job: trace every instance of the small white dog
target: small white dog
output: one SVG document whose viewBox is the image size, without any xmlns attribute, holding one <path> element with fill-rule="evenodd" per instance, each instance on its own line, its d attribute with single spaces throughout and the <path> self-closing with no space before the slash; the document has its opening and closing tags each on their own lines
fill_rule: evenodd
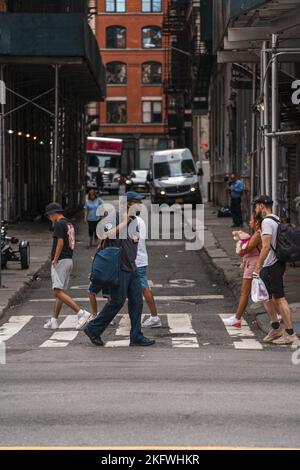
<svg viewBox="0 0 300 470">
<path fill-rule="evenodd" d="M 232 233 L 234 241 L 236 241 L 236 252 L 239 256 L 240 255 L 241 251 L 246 249 L 246 248 L 251 237 L 250 235 L 242 231 L 233 231 Z"/>
</svg>

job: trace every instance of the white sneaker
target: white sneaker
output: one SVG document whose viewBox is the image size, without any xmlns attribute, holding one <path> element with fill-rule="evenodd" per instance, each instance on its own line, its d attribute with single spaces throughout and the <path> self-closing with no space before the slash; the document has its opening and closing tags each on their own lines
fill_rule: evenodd
<svg viewBox="0 0 300 470">
<path fill-rule="evenodd" d="M 158 328 L 162 326 L 161 319 L 157 316 L 155 317 L 151 316 L 143 322 L 142 326 L 145 327 Z"/>
<path fill-rule="evenodd" d="M 54 318 L 50 318 L 44 325 L 44 329 L 49 329 L 53 330 L 58 329 L 59 326 L 57 320 Z"/>
<path fill-rule="evenodd" d="M 238 320 L 235 315 L 229 318 L 224 319 L 223 321 L 226 326 L 229 326 L 234 327 L 240 329 L 241 327 L 241 320 Z"/>
<path fill-rule="evenodd" d="M 80 310 L 77 315 L 78 321 L 76 326 L 76 330 L 80 330 L 81 329 L 88 323 L 91 318 L 92 320 L 92 315 L 88 312 L 84 310 Z"/>
</svg>

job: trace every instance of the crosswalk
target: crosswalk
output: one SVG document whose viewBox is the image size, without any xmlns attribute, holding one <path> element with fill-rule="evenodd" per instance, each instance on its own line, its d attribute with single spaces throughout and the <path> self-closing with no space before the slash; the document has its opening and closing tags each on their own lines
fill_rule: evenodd
<svg viewBox="0 0 300 470">
<path fill-rule="evenodd" d="M 241 329 L 232 328 L 224 325 L 224 319 L 233 313 L 220 313 L 216 315 L 218 320 L 217 327 L 214 322 L 214 329 L 208 341 L 202 333 L 201 320 L 198 315 L 194 315 L 190 313 L 166 313 L 161 315 L 162 328 L 152 329 L 144 329 L 144 335 L 154 337 L 157 341 L 157 346 L 174 348 L 191 349 L 198 349 L 213 344 L 212 337 L 214 334 L 217 342 L 218 336 L 222 336 L 224 344 L 237 350 L 263 350 L 264 346 L 256 337 L 247 322 L 243 320 Z M 77 321 L 76 315 L 63 315 L 59 320 L 59 327 L 56 331 L 42 329 L 46 319 L 45 316 L 21 315 L 23 316 L 11 316 L 0 328 L 0 342 L 4 342 L 8 345 L 17 341 L 23 334 L 22 345 L 27 344 L 30 348 L 31 332 L 35 331 L 38 343 L 36 348 L 63 348 L 70 347 L 75 344 L 82 344 L 87 338 L 79 331 L 75 329 Z M 106 348 L 125 348 L 129 346 L 130 321 L 128 314 L 119 314 L 115 320 L 115 325 L 109 327 L 104 339 Z M 144 313 L 142 320 L 146 318 Z"/>
</svg>

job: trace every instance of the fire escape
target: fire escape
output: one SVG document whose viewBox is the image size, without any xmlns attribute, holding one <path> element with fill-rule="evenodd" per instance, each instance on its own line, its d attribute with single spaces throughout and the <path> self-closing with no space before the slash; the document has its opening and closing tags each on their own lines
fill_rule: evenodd
<svg viewBox="0 0 300 470">
<path fill-rule="evenodd" d="M 164 79 L 165 91 L 167 98 L 167 114 L 169 133 L 170 139 L 174 141 L 174 145 L 178 147 L 187 145 L 186 138 L 187 129 L 186 127 L 186 114 L 190 112 L 191 108 L 192 72 L 192 55 L 189 24 L 187 20 L 191 7 L 192 2 L 185 0 L 170 0 L 164 22 L 164 33 L 166 40 L 165 76 Z"/>
</svg>

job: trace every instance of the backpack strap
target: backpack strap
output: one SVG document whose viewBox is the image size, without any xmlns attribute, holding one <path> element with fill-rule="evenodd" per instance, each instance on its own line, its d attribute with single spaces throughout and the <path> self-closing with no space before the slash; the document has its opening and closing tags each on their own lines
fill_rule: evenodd
<svg viewBox="0 0 300 470">
<path fill-rule="evenodd" d="M 272 220 L 278 224 L 278 227 L 281 223 L 281 221 L 276 218 L 272 216 L 266 216 L 264 220 L 268 219 Z M 276 251 L 272 245 L 271 243 L 271 247 L 275 254 L 276 254 Z"/>
<path fill-rule="evenodd" d="M 268 216 L 263 220 L 268 219 L 270 219 L 276 222 L 277 223 L 279 224 L 277 225 L 281 224 L 281 221 L 276 218 L 272 216 Z"/>
</svg>

